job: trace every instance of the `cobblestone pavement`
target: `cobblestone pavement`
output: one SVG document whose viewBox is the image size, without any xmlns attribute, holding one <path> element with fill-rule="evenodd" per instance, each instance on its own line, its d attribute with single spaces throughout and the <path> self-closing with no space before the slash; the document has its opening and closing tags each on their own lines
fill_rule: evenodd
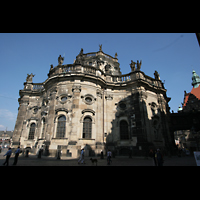
<svg viewBox="0 0 200 200">
<path fill-rule="evenodd" d="M 86 157 L 85 160 L 85 164 L 78 164 L 78 158 L 76 159 L 64 157 L 61 157 L 61 161 L 56 159 L 57 158 L 41 156 L 43 157 L 39 160 L 36 155 L 31 155 L 27 158 L 23 156 L 20 154 L 18 161 L 17 166 L 81 166 L 96 166 L 96 164 L 93 165 L 90 160 L 90 157 Z M 137 157 L 129 158 L 126 156 L 119 156 L 115 158 L 112 158 L 112 162 L 110 166 L 154 166 L 153 161 L 151 158 Z M 196 162 L 195 161 L 194 156 L 179 157 L 175 156 L 169 157 L 165 156 L 167 157 L 164 157 L 164 166 L 196 166 Z M 98 161 L 97 166 L 108 166 L 106 160 L 105 156 L 103 160 L 98 157 L 97 158 Z M 4 150 L 0 153 L 0 167 L 1 165 L 2 167 L 6 157 L 3 157 L 4 153 L 5 154 L 7 150 L 8 149 Z M 9 161 L 9 164 L 11 167 L 14 161 L 14 155 L 13 153 Z"/>
</svg>

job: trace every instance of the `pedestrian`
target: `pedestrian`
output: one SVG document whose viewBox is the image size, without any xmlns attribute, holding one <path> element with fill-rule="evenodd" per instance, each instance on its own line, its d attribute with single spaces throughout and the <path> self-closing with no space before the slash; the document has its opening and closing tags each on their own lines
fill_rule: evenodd
<svg viewBox="0 0 200 200">
<path fill-rule="evenodd" d="M 61 154 L 61 149 L 58 149 L 57 152 L 57 159 L 60 160 Z"/>
<path fill-rule="evenodd" d="M 157 165 L 159 166 L 163 166 L 163 156 L 161 152 L 160 153 L 160 149 L 157 149 L 156 160 L 157 158 Z"/>
<path fill-rule="evenodd" d="M 28 156 L 29 152 L 28 148 L 27 148 L 25 153 L 25 157 L 29 157 L 29 154 Z"/>
<path fill-rule="evenodd" d="M 6 156 L 6 159 L 4 163 L 3 164 L 4 166 L 7 162 L 7 167 L 9 164 L 9 159 L 12 153 L 11 148 L 9 148 L 9 149 L 5 155 L 3 156 Z"/>
<path fill-rule="evenodd" d="M 84 147 L 81 151 L 80 159 L 78 160 L 78 164 L 81 164 L 79 163 L 84 164 L 85 164 L 84 157 Z"/>
<path fill-rule="evenodd" d="M 153 164 L 155 166 L 157 166 L 155 154 L 156 154 L 155 150 L 154 152 L 153 149 L 150 149 L 149 156 L 150 157 L 152 158 Z"/>
<path fill-rule="evenodd" d="M 16 165 L 18 160 L 19 153 L 21 153 L 20 146 L 18 146 L 18 148 L 15 152 L 15 156 L 13 165 Z"/>
<path fill-rule="evenodd" d="M 157 150 L 155 150 L 154 153 L 154 158 L 155 166 L 157 166 Z"/>
<path fill-rule="evenodd" d="M 41 158 L 42 151 L 43 150 L 39 149 L 38 156 L 38 158 Z"/>
<path fill-rule="evenodd" d="M 104 159 L 103 152 L 101 149 L 101 159 Z"/>
<path fill-rule="evenodd" d="M 108 149 L 107 156 L 107 165 L 110 165 L 110 162 L 113 162 L 111 160 L 112 152 L 109 150 Z"/>
</svg>

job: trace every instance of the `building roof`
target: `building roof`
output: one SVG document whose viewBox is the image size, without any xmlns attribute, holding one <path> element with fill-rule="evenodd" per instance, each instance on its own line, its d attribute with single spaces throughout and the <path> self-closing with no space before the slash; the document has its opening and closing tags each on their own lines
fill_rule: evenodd
<svg viewBox="0 0 200 200">
<path fill-rule="evenodd" d="M 190 93 L 185 93 L 184 100 L 183 107 L 185 107 L 187 102 L 188 102 L 188 100 Z"/>
<path fill-rule="evenodd" d="M 196 88 L 193 87 L 190 93 L 186 93 L 185 96 L 184 103 L 183 107 L 187 105 L 186 104 L 188 101 L 189 96 L 192 94 L 197 98 L 198 98 L 199 101 L 200 99 L 200 86 L 199 86 Z"/>
<path fill-rule="evenodd" d="M 193 69 L 193 74 L 192 78 L 193 82 L 192 83 L 193 87 L 190 93 L 187 93 L 185 92 L 184 102 L 183 107 L 185 107 L 188 101 L 190 95 L 194 95 L 199 101 L 200 99 L 200 79 L 199 77 Z"/>
<path fill-rule="evenodd" d="M 194 95 L 200 100 L 200 86 L 199 86 L 196 88 L 193 87 L 190 93 Z"/>
<path fill-rule="evenodd" d="M 0 131 L 0 138 L 3 137 L 12 137 L 13 135 L 13 131 L 5 131 L 7 132 L 3 131 Z"/>
</svg>

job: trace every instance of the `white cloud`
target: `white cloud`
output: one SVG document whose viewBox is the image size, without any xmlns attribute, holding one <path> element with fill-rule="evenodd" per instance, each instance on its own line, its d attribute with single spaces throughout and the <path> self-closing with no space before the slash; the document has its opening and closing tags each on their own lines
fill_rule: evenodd
<svg viewBox="0 0 200 200">
<path fill-rule="evenodd" d="M 0 116 L 1 118 L 5 118 L 5 119 L 13 121 L 16 120 L 17 114 L 10 111 L 6 109 L 0 109 Z"/>
<path fill-rule="evenodd" d="M 0 130 L 5 130 L 6 127 L 2 125 L 0 125 Z"/>
</svg>

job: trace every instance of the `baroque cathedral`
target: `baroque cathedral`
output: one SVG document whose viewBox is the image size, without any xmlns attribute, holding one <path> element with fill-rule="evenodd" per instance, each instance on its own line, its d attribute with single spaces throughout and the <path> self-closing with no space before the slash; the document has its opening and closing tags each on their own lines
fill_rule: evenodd
<svg viewBox="0 0 200 200">
<path fill-rule="evenodd" d="M 160 79 L 158 72 L 155 70 L 154 78 L 147 76 L 141 69 L 142 61 L 135 62 L 131 60 L 130 67 L 130 73 L 123 75 L 120 70 L 120 65 L 116 53 L 114 58 L 102 51 L 102 45 L 99 45 L 99 52 L 84 53 L 82 48 L 75 60 L 73 64 L 63 64 L 65 58 L 60 55 L 58 58 L 58 66 L 51 65 L 47 79 L 41 83 L 33 83 L 34 74 L 28 74 L 23 89 L 19 91 L 20 98 L 18 99 L 19 103 L 18 114 L 14 131 L 12 147 L 16 148 L 19 144 L 21 148 L 28 148 L 35 153 L 42 147 L 45 155 L 55 156 L 60 149 L 63 156 L 71 156 L 75 158 L 79 156 L 81 148 L 85 148 L 85 156 L 92 156 L 99 155 L 103 150 L 104 154 L 109 149 L 117 155 L 126 155 L 130 153 L 139 156 L 148 154 L 150 148 L 161 148 L 169 153 L 174 145 L 174 141 L 168 125 L 169 117 L 169 108 L 168 103 L 170 99 L 166 94 L 166 90 L 163 83 Z"/>
</svg>

